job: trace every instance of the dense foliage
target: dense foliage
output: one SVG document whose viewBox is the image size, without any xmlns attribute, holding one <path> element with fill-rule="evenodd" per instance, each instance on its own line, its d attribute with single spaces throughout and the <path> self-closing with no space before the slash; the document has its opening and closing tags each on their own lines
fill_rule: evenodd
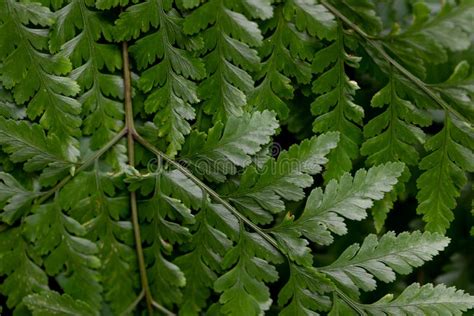
<svg viewBox="0 0 474 316">
<path fill-rule="evenodd" d="M 474 307 L 474 278 L 473 274 L 472 183 L 468 173 L 474 171 L 474 70 L 474 1 L 336 0 L 0 0 L 0 312 L 17 315 L 124 315 L 128 314 L 231 315 L 461 315 Z M 419 267 L 447 248 L 447 253 L 423 270 Z"/>
</svg>

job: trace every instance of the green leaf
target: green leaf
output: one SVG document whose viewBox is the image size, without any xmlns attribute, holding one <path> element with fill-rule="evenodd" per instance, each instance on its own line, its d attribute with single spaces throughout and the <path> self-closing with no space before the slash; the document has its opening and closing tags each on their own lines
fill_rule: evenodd
<svg viewBox="0 0 474 316">
<path fill-rule="evenodd" d="M 208 134 L 196 132 L 192 133 L 185 144 L 180 156 L 180 160 L 189 165 L 192 170 L 198 175 L 220 182 L 225 181 L 227 175 L 232 175 L 236 173 L 238 167 L 246 167 L 252 162 L 251 157 L 255 155 L 261 150 L 262 146 L 270 142 L 270 138 L 275 132 L 278 126 L 278 123 L 273 112 L 266 111 L 262 112 L 255 112 L 251 114 L 245 114 L 241 117 L 231 117 L 225 125 L 219 122 L 210 129 Z"/>
<path fill-rule="evenodd" d="M 283 14 L 284 7 L 279 6 L 276 11 L 275 16 L 270 20 L 265 22 L 264 27 L 269 35 L 265 38 L 262 47 L 258 50 L 262 59 L 262 67 L 255 78 L 261 81 L 251 93 L 249 99 L 249 104 L 260 110 L 267 109 L 271 109 L 277 112 L 279 117 L 283 119 L 288 117 L 289 110 L 286 104 L 287 100 L 293 98 L 294 88 L 290 78 L 295 78 L 298 83 L 305 84 L 311 80 L 311 67 L 308 62 L 313 58 L 315 42 L 309 36 L 302 32 L 298 31 L 293 23 L 286 20 Z"/>
<path fill-rule="evenodd" d="M 230 117 L 243 115 L 243 107 L 247 104 L 247 94 L 254 89 L 254 81 L 248 72 L 257 71 L 260 67 L 260 60 L 255 50 L 251 48 L 262 44 L 262 35 L 256 23 L 248 20 L 243 14 L 233 11 L 225 5 L 232 4 L 218 0 L 211 0 L 193 10 L 191 14 L 187 16 L 184 22 L 184 33 L 193 34 L 200 32 L 204 40 L 203 57 L 208 75 L 199 86 L 198 94 L 204 101 L 202 109 L 207 114 L 212 116 L 214 122 L 220 120 L 224 121 Z M 263 2 L 262 0 L 258 0 L 253 3 Z M 236 0 L 237 4 L 243 2 Z"/>
<path fill-rule="evenodd" d="M 195 119 L 195 112 L 192 106 L 200 101 L 197 94 L 197 86 L 195 81 L 204 78 L 205 74 L 204 66 L 201 60 L 193 56 L 193 52 L 202 46 L 202 39 L 185 35 L 182 28 L 183 21 L 178 12 L 171 8 L 170 1 L 160 1 L 152 0 L 129 7 L 126 11 L 121 14 L 117 22 L 117 33 L 118 39 L 127 39 L 148 31 L 151 25 L 153 32 L 149 32 L 130 47 L 130 53 L 137 62 L 139 69 L 144 69 L 138 84 L 140 89 L 148 95 L 144 105 L 145 113 L 154 115 L 153 121 L 158 130 L 158 136 L 164 138 L 168 144 L 167 152 L 174 157 L 184 142 L 184 138 L 191 130 L 189 121 Z"/>
<path fill-rule="evenodd" d="M 170 307 L 174 303 L 180 303 L 182 299 L 181 289 L 186 283 L 183 272 L 167 257 L 172 255 L 173 251 L 173 245 L 178 243 L 180 244 L 188 240 L 191 236 L 188 228 L 183 224 L 192 224 L 195 220 L 190 210 L 179 200 L 171 197 L 161 190 L 164 183 L 160 174 L 156 174 L 153 196 L 149 199 L 139 201 L 138 206 L 140 213 L 140 219 L 143 223 L 142 230 L 142 238 L 149 246 L 144 249 L 147 265 L 147 272 L 152 293 L 156 293 L 158 299 L 160 303 Z M 165 294 L 161 290 L 165 287 L 169 288 Z"/>
<path fill-rule="evenodd" d="M 222 292 L 219 301 L 223 306 L 219 309 L 223 314 L 230 315 L 257 315 L 262 313 L 270 307 L 272 301 L 269 290 L 265 283 L 273 282 L 278 279 L 278 274 L 276 268 L 270 263 L 280 263 L 282 259 L 279 253 L 270 245 L 266 241 L 256 234 L 251 234 L 244 231 L 241 226 L 239 240 L 236 246 L 226 253 L 222 263 L 223 269 L 230 269 L 215 281 L 214 288 L 217 292 Z"/>
<path fill-rule="evenodd" d="M 8 229 L 0 234 L 0 274 L 2 277 L 2 283 L 0 286 L 0 292 L 7 297 L 6 306 L 11 309 L 20 304 L 25 296 L 48 289 L 48 279 L 46 274 L 38 265 L 38 257 L 28 244 L 24 239 L 21 233 L 21 227 Z"/>
<path fill-rule="evenodd" d="M 330 298 L 324 294 L 331 291 L 333 286 L 330 280 L 320 273 L 313 267 L 303 267 L 290 263 L 290 277 L 288 281 L 281 290 L 278 296 L 278 303 L 282 308 L 281 315 L 285 316 L 300 315 L 320 315 L 315 311 L 328 311 L 330 307 Z"/>
<path fill-rule="evenodd" d="M 76 158 L 80 154 L 77 149 L 78 143 L 75 137 L 80 135 L 81 118 L 79 116 L 81 109 L 79 102 L 72 98 L 79 92 L 79 86 L 71 79 L 63 76 L 71 71 L 71 64 L 68 59 L 60 55 L 51 55 L 41 52 L 47 47 L 48 31 L 46 27 L 51 25 L 53 21 L 51 11 L 37 3 L 19 2 L 8 0 L 0 3 L 0 47 L 0 60 L 3 64 L 0 70 L 0 77 L 4 86 L 9 89 L 13 89 L 14 100 L 19 104 L 28 103 L 26 112 L 30 119 L 38 119 L 43 127 L 56 135 L 60 135 L 65 139 L 60 146 L 65 148 L 71 157 Z M 30 27 L 30 23 L 35 27 Z"/>
<path fill-rule="evenodd" d="M 450 239 L 436 233 L 430 233 L 428 232 L 422 233 L 418 231 L 412 233 L 405 232 L 398 235 L 392 232 L 388 232 L 378 239 L 377 236 L 372 234 L 365 238 L 361 245 L 354 244 L 346 249 L 339 257 L 339 258 L 328 266 L 319 268 L 320 271 L 326 274 L 340 286 L 356 296 L 360 294 L 359 289 L 366 291 L 373 291 L 376 287 L 376 283 L 374 277 L 386 283 L 395 281 L 395 272 L 402 274 L 407 274 L 412 272 L 413 268 L 421 266 L 425 262 L 430 260 L 447 246 Z"/>
<path fill-rule="evenodd" d="M 221 266 L 223 257 L 231 247 L 232 242 L 226 234 L 221 231 L 224 226 L 218 225 L 219 221 L 216 208 L 206 203 L 205 205 L 195 217 L 197 223 L 193 228 L 193 234 L 189 244 L 186 248 L 187 252 L 176 259 L 175 263 L 181 268 L 185 275 L 186 279 L 186 284 L 183 290 L 183 301 L 180 307 L 180 314 L 184 315 L 197 313 L 206 306 L 206 302 L 210 295 L 215 281 L 222 270 Z M 238 225 L 235 217 L 229 215 L 231 226 Z"/>
<path fill-rule="evenodd" d="M 435 286 L 429 284 L 421 286 L 416 282 L 406 288 L 399 296 L 393 299 L 393 295 L 389 294 L 373 304 L 363 306 L 364 310 L 370 315 L 434 315 L 461 315 L 466 311 L 474 307 L 474 297 L 467 294 L 461 290 L 457 290 L 453 287 L 447 287 L 443 284 Z"/>
<path fill-rule="evenodd" d="M 362 169 L 356 172 L 354 177 L 346 173 L 340 178 L 339 182 L 335 180 L 331 180 L 326 187 L 324 191 L 319 188 L 314 189 L 308 197 L 305 208 L 301 216 L 294 220 L 293 224 L 286 224 L 283 231 L 292 231 L 292 234 L 302 235 L 313 242 L 323 245 L 327 245 L 333 242 L 333 238 L 330 232 L 340 235 L 347 234 L 347 229 L 343 219 L 360 220 L 366 217 L 366 210 L 373 206 L 373 201 L 379 200 L 383 198 L 385 193 L 391 191 L 393 187 L 396 183 L 404 168 L 403 163 L 388 163 L 383 165 L 375 166 L 366 171 Z M 281 231 L 277 231 L 273 233 L 281 236 Z"/>
<path fill-rule="evenodd" d="M 374 118 L 364 127 L 364 134 L 367 139 L 361 147 L 361 154 L 368 156 L 367 161 L 368 165 L 374 165 L 391 161 L 401 161 L 408 165 L 417 165 L 419 158 L 419 154 L 414 145 L 424 144 L 425 140 L 425 133 L 418 127 L 415 124 L 423 126 L 429 125 L 430 121 L 425 113 L 415 107 L 410 101 L 404 100 L 397 93 L 398 86 L 396 79 L 390 78 L 389 82 L 383 89 L 376 93 L 372 99 L 371 104 L 374 107 L 381 107 L 388 105 L 387 110 Z"/>
<path fill-rule="evenodd" d="M 377 35 L 382 31 L 382 20 L 377 15 L 374 2 L 369 0 L 328 0 L 341 12 L 353 23 L 360 26 L 364 30 L 370 34 Z"/>
<path fill-rule="evenodd" d="M 426 142 L 425 147 L 429 154 L 420 161 L 420 169 L 424 170 L 423 174 L 417 179 L 417 186 L 419 189 L 417 196 L 419 204 L 416 212 L 423 215 L 423 219 L 426 223 L 426 230 L 445 233 L 454 217 L 452 210 L 456 205 L 456 199 L 460 194 L 461 189 L 467 181 L 466 176 L 464 171 L 474 171 L 474 156 L 472 150 L 474 147 L 472 132 L 462 123 L 453 118 L 446 113 L 445 124 L 442 130 L 433 136 Z"/>
<path fill-rule="evenodd" d="M 70 215 L 83 224 L 87 232 L 86 237 L 97 245 L 98 251 L 97 256 L 101 262 L 100 273 L 104 291 L 104 296 L 107 302 L 116 313 L 121 313 L 132 303 L 136 295 L 135 290 L 137 284 L 136 271 L 136 256 L 132 246 L 134 241 L 131 222 L 123 219 L 127 215 L 129 200 L 124 196 L 116 196 L 115 187 L 111 178 L 99 170 L 98 163 L 93 171 L 80 173 L 59 192 L 59 201 L 64 210 L 67 210 Z"/>
<path fill-rule="evenodd" d="M 0 218 L 4 223 L 12 224 L 23 215 L 28 213 L 33 201 L 40 193 L 28 190 L 11 175 L 0 171 L 0 208 L 4 211 L 0 213 Z"/>
<path fill-rule="evenodd" d="M 328 46 L 318 51 L 313 60 L 313 70 L 321 75 L 313 83 L 313 92 L 319 95 L 311 105 L 311 111 L 316 118 L 313 124 L 313 131 L 317 133 L 332 131 L 339 131 L 341 140 L 337 148 L 330 154 L 327 169 L 324 175 L 326 180 L 338 179 L 343 173 L 352 170 L 352 160 L 358 157 L 362 134 L 358 125 L 361 125 L 364 114 L 363 108 L 354 103 L 354 94 L 359 87 L 355 81 L 350 80 L 345 71 L 345 65 L 357 69 L 360 58 L 351 55 L 346 52 L 345 48 L 349 39 L 345 34 L 340 22 L 337 28 L 337 36 L 335 41 Z"/>
<path fill-rule="evenodd" d="M 294 20 L 298 30 L 308 32 L 311 36 L 316 36 L 322 39 L 333 40 L 336 36 L 336 23 L 335 18 L 322 4 L 316 4 L 316 0 L 290 0 L 285 4 L 284 11 L 285 17 L 289 20 Z"/>
<path fill-rule="evenodd" d="M 72 297 L 66 294 L 60 295 L 59 293 L 52 291 L 46 291 L 39 294 L 33 294 L 25 297 L 24 302 L 31 311 L 34 316 L 61 315 L 75 315 L 79 316 L 94 315 L 99 315 L 98 311 L 95 311 L 88 305 L 82 301 L 73 299 Z"/>
<path fill-rule="evenodd" d="M 285 209 L 284 200 L 294 201 L 298 201 L 304 198 L 304 193 L 303 189 L 311 186 L 313 182 L 312 175 L 318 174 L 321 170 L 323 165 L 328 161 L 326 157 L 331 150 L 335 148 L 339 138 L 337 133 L 327 133 L 320 136 L 315 136 L 310 139 L 304 141 L 299 145 L 294 145 L 290 147 L 288 151 L 283 151 L 279 156 L 277 160 L 271 159 L 266 162 L 260 170 L 252 166 L 248 167 L 242 175 L 238 188 L 229 188 L 226 195 L 245 214 L 252 218 L 255 222 L 264 223 L 269 223 L 272 219 L 271 213 L 280 213 Z"/>
<path fill-rule="evenodd" d="M 24 162 L 24 170 L 29 172 L 42 170 L 42 179 L 45 184 L 51 184 L 55 182 L 66 174 L 73 168 L 76 161 L 76 157 L 74 153 L 66 150 L 60 138 L 53 134 L 47 136 L 41 126 L 37 124 L 31 124 L 25 121 L 16 121 L 5 119 L 0 116 L 0 143 L 6 153 L 10 154 L 9 159 L 15 163 Z"/>
<path fill-rule="evenodd" d="M 98 249 L 94 243 L 82 237 L 86 233 L 85 229 L 79 222 L 63 213 L 57 201 L 36 207 L 33 211 L 33 214 L 28 216 L 25 220 L 25 226 L 24 231 L 26 236 L 34 245 L 39 254 L 47 256 L 44 262 L 45 269 L 48 275 L 56 277 L 58 283 L 63 288 L 65 292 L 75 298 L 85 301 L 95 308 L 101 305 L 101 294 L 102 287 L 99 282 L 99 275 L 97 270 L 100 266 L 100 261 L 96 256 Z M 49 227 L 49 229 L 44 229 L 44 227 Z"/>
<path fill-rule="evenodd" d="M 430 15 L 430 10 L 426 3 L 420 2 L 415 4 L 413 24 L 405 30 L 397 34 L 392 34 L 387 38 L 386 47 L 394 53 L 399 59 L 404 64 L 412 71 L 421 78 L 424 79 L 426 75 L 426 63 L 442 63 L 447 61 L 448 57 L 447 49 L 454 51 L 458 51 L 467 49 L 471 43 L 470 36 L 470 32 L 472 29 L 472 17 L 474 13 L 474 3 L 469 0 L 455 6 L 448 2 L 444 4 L 440 12 L 432 18 Z"/>
<path fill-rule="evenodd" d="M 91 148 L 97 149 L 106 144 L 123 125 L 123 107 L 120 101 L 123 97 L 123 87 L 122 78 L 112 74 L 122 68 L 121 50 L 116 45 L 100 43 L 102 39 L 111 40 L 111 25 L 106 19 L 106 15 L 89 9 L 85 0 L 73 0 L 55 13 L 58 17 L 51 34 L 50 47 L 53 52 L 59 51 L 61 56 L 65 56 L 71 61 L 73 68 L 71 76 L 80 86 L 81 92 L 78 100 L 82 105 L 82 115 L 84 116 L 83 131 L 85 135 L 92 135 Z"/>
</svg>

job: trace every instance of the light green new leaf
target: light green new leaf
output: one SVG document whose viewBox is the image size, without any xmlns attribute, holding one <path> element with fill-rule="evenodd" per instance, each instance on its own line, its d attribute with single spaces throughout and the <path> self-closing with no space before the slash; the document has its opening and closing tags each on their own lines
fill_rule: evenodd
<svg viewBox="0 0 474 316">
<path fill-rule="evenodd" d="M 393 299 L 393 295 L 389 294 L 373 304 L 367 305 L 363 305 L 363 309 L 370 315 L 377 316 L 391 315 L 402 316 L 426 316 L 447 315 L 460 316 L 468 310 L 474 307 L 474 297 L 466 293 L 461 290 L 457 290 L 453 287 L 447 287 L 443 284 L 435 286 L 429 284 L 421 286 L 416 282 L 406 288 L 399 296 Z"/>
<path fill-rule="evenodd" d="M 313 242 L 323 245 L 327 245 L 333 242 L 333 238 L 330 232 L 340 235 L 347 234 L 347 229 L 343 219 L 360 220 L 366 217 L 366 210 L 373 206 L 374 201 L 382 199 L 385 193 L 391 191 L 401 174 L 404 168 L 403 163 L 389 163 L 373 167 L 367 171 L 361 170 L 357 171 L 354 177 L 347 173 L 342 176 L 339 181 L 331 180 L 326 187 L 324 191 L 319 188 L 313 190 L 309 196 L 304 210 L 301 216 L 295 220 L 292 224 L 288 223 L 283 227 L 273 233 L 281 236 L 282 231 L 296 233 L 305 237 Z"/>
<path fill-rule="evenodd" d="M 340 286 L 348 290 L 348 292 L 355 295 L 359 296 L 359 289 L 366 291 L 373 291 L 376 287 L 376 283 L 374 277 L 384 282 L 391 282 L 395 280 L 395 273 L 406 274 L 411 273 L 413 268 L 421 266 L 425 262 L 430 260 L 447 246 L 450 239 L 436 233 L 430 233 L 428 232 L 422 233 L 418 231 L 412 233 L 405 232 L 398 235 L 392 232 L 388 232 L 378 239 L 376 235 L 370 235 L 366 237 L 361 245 L 355 244 L 349 247 L 340 255 L 338 259 L 328 266 L 319 268 L 320 271 L 326 274 Z"/>
</svg>

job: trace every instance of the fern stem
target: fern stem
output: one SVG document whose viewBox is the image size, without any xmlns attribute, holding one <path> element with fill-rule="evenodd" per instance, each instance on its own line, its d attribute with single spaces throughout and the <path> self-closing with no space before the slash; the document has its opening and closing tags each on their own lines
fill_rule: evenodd
<svg viewBox="0 0 474 316">
<path fill-rule="evenodd" d="M 70 174 L 64 178 L 57 184 L 51 189 L 41 194 L 41 197 L 36 201 L 35 205 L 40 205 L 50 197 L 57 192 L 73 178 L 75 174 L 79 173 L 87 168 L 99 158 L 113 146 L 127 133 L 127 129 L 125 128 L 118 133 L 107 143 L 101 148 L 95 152 L 83 162 L 80 165 L 75 171 L 73 176 Z"/>
<path fill-rule="evenodd" d="M 120 316 L 124 316 L 129 314 L 134 310 L 137 305 L 143 298 L 145 293 L 143 289 L 142 290 L 135 300 L 120 314 Z"/>
<path fill-rule="evenodd" d="M 344 301 L 354 310 L 360 315 L 362 316 L 366 316 L 367 314 L 361 307 L 360 309 L 360 304 L 349 297 L 342 291 L 339 288 L 335 287 L 335 291 L 340 298 Z"/>
<path fill-rule="evenodd" d="M 128 52 L 128 46 L 127 42 L 123 42 L 122 45 L 123 68 L 124 90 L 124 100 L 127 138 L 128 164 L 133 167 L 135 163 L 134 136 L 136 132 L 134 127 L 132 102 L 131 93 L 131 77 Z M 131 216 L 134 234 L 136 251 L 138 261 L 141 283 L 143 290 L 149 315 L 153 315 L 153 308 L 152 304 L 153 300 L 148 281 L 147 274 L 142 245 L 140 227 L 138 217 L 137 201 L 136 192 L 130 192 L 130 198 Z"/>
<path fill-rule="evenodd" d="M 464 117 L 463 115 L 453 108 L 432 90 L 428 87 L 426 83 L 413 74 L 389 55 L 385 50 L 381 44 L 376 41 L 374 37 L 372 37 L 351 21 L 342 13 L 325 0 L 320 0 L 321 4 L 327 8 L 332 13 L 340 19 L 359 35 L 371 46 L 390 64 L 419 88 L 443 109 L 452 113 L 462 121 L 470 125 L 469 120 Z"/>
<path fill-rule="evenodd" d="M 173 316 L 177 315 L 175 314 L 164 307 L 155 301 L 152 301 L 152 303 L 153 307 L 154 307 L 166 315 Z"/>
<path fill-rule="evenodd" d="M 259 227 L 250 220 L 243 215 L 236 209 L 227 201 L 222 198 L 219 194 L 209 187 L 198 178 L 190 171 L 164 153 L 159 150 L 140 135 L 135 133 L 135 137 L 139 143 L 156 155 L 160 157 L 172 165 L 181 172 L 203 190 L 209 194 L 214 200 L 221 204 L 235 216 L 251 228 L 266 240 L 273 246 L 277 249 L 281 251 L 277 243 L 270 235 L 266 233 Z"/>
</svg>

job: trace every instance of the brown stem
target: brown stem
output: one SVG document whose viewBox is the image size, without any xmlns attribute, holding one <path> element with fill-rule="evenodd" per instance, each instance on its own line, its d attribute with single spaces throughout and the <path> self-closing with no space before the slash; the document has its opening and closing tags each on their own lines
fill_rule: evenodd
<svg viewBox="0 0 474 316">
<path fill-rule="evenodd" d="M 123 68 L 124 90 L 124 96 L 125 114 L 127 133 L 128 161 L 130 166 L 134 167 L 135 163 L 134 140 L 134 136 L 136 133 L 133 120 L 133 113 L 131 93 L 132 90 L 131 85 L 131 76 L 129 63 L 128 48 L 127 42 L 123 42 L 122 46 Z M 130 192 L 130 202 L 132 222 L 135 240 L 136 251 L 138 260 L 141 282 L 142 288 L 143 288 L 149 315 L 153 315 L 153 300 L 149 286 L 148 281 L 141 238 L 140 227 L 138 219 L 137 201 L 136 192 Z"/>
</svg>

